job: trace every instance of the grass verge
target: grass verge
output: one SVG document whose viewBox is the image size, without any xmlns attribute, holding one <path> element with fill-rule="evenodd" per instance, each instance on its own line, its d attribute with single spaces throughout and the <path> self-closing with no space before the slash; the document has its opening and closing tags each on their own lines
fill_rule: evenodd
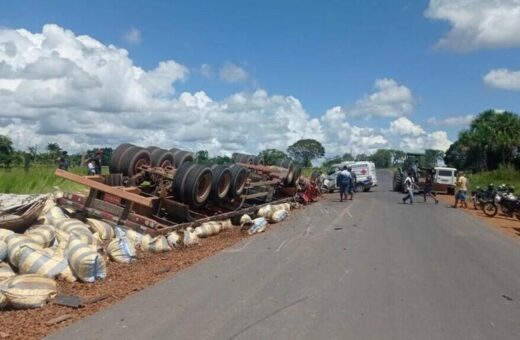
<svg viewBox="0 0 520 340">
<path fill-rule="evenodd" d="M 3 193 L 26 194 L 33 194 L 48 193 L 53 191 L 55 186 L 61 190 L 66 191 L 76 191 L 84 189 L 86 187 L 58 177 L 54 175 L 55 167 L 32 167 L 26 173 L 23 168 L 0 169 L 0 192 Z M 82 175 L 86 175 L 86 170 L 80 167 L 70 169 L 71 172 Z"/>
<path fill-rule="evenodd" d="M 482 172 L 468 175 L 468 179 L 470 183 L 470 188 L 473 190 L 478 186 L 482 188 L 486 188 L 490 183 L 494 183 L 495 187 L 503 183 L 515 186 L 515 191 L 520 190 L 520 171 L 517 170 L 511 167 L 499 167 L 501 168 L 492 171 Z"/>
</svg>

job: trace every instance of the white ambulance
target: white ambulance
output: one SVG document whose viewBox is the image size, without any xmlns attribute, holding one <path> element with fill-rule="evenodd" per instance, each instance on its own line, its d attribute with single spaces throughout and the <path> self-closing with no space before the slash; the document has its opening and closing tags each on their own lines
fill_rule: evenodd
<svg viewBox="0 0 520 340">
<path fill-rule="evenodd" d="M 336 184 L 336 179 L 338 170 L 342 169 L 344 165 L 352 167 L 352 171 L 356 176 L 356 181 L 355 188 L 357 193 L 362 191 L 367 192 L 378 184 L 375 165 L 373 162 L 365 161 L 361 161 L 359 162 L 344 162 L 337 164 L 333 165 L 326 178 L 323 185 L 323 189 L 327 191 L 332 192 L 338 188 Z"/>
</svg>

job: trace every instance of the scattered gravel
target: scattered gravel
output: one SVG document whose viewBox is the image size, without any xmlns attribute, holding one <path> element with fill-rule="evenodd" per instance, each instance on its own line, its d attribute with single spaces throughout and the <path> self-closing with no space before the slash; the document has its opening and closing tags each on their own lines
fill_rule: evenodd
<svg viewBox="0 0 520 340">
<path fill-rule="evenodd" d="M 35 339 L 40 338 L 70 324 L 76 320 L 85 317 L 153 284 L 212 255 L 217 252 L 234 244 L 247 236 L 247 233 L 239 230 L 225 230 L 219 234 L 202 240 L 199 246 L 157 254 L 141 252 L 138 253 L 138 260 L 131 264 L 123 264 L 110 261 L 107 262 L 107 280 L 91 283 L 69 283 L 59 281 L 59 292 L 63 294 L 76 295 L 87 298 L 107 294 L 111 295 L 106 299 L 77 309 L 51 304 L 39 309 L 27 310 L 14 310 L 10 309 L 0 310 L 0 328 L 2 338 L 17 339 Z M 48 322 L 64 319 L 64 321 L 56 323 Z"/>
</svg>

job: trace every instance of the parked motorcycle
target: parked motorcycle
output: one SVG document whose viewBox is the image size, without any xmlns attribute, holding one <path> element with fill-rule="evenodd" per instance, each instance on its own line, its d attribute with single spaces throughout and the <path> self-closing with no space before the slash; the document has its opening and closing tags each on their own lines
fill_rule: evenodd
<svg viewBox="0 0 520 340">
<path fill-rule="evenodd" d="M 509 187 L 505 188 L 499 188 L 501 189 L 505 189 L 505 191 L 497 191 L 495 195 L 493 200 L 488 202 L 484 203 L 483 207 L 483 211 L 487 216 L 491 217 L 495 216 L 498 212 L 499 208 L 506 216 L 511 217 L 515 216 L 516 218 L 520 220 L 520 201 L 517 197 L 513 195 L 514 187 Z"/>
<path fill-rule="evenodd" d="M 477 187 L 476 189 L 472 194 L 472 201 L 474 209 L 478 210 L 483 209 L 484 205 L 489 202 L 493 201 L 496 195 L 496 192 L 493 184 L 490 184 L 486 190 L 482 189 L 483 188 Z"/>
</svg>

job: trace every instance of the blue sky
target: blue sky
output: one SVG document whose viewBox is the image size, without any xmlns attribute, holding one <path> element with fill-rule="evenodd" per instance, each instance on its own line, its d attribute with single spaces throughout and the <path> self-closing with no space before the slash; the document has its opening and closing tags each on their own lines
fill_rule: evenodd
<svg viewBox="0 0 520 340">
<path fill-rule="evenodd" d="M 29 1 L 1 2 L 0 7 L 0 25 L 8 29 L 22 28 L 34 33 L 41 32 L 44 25 L 53 23 L 77 35 L 87 35 L 106 45 L 112 44 L 127 51 L 134 64 L 146 70 L 153 70 L 160 61 L 172 60 L 187 67 L 190 75 L 175 83 L 175 93 L 202 91 L 214 101 L 221 101 L 236 93 L 252 93 L 262 88 L 270 95 L 292 96 L 298 99 L 310 118 L 321 119 L 327 110 L 339 106 L 345 111 L 349 126 L 385 130 L 394 119 L 405 116 L 428 133 L 441 129 L 447 132 L 451 142 L 465 125 L 447 124 L 432 124 L 447 118 L 471 115 L 490 108 L 520 112 L 520 102 L 516 86 L 507 89 L 495 83 L 482 80 L 491 70 L 504 69 L 513 72 L 520 69 L 520 43 L 513 38 L 491 38 L 482 42 L 470 34 L 473 27 L 467 27 L 462 39 L 476 41 L 469 47 L 463 47 L 453 38 L 449 47 L 439 46 L 439 42 L 458 23 L 457 8 L 451 9 L 441 1 L 386 1 L 364 0 L 340 1 L 286 1 L 87 1 Z M 373 87 L 377 79 L 390 79 L 410 90 L 412 107 L 399 114 L 379 117 L 367 113 L 349 114 L 362 99 L 378 91 Z M 469 6 L 466 0 L 455 0 L 476 19 L 493 14 L 484 2 Z M 220 69 L 226 64 L 238 67 L 248 75 L 237 81 L 226 81 L 219 77 Z M 496 6 L 518 6 L 518 2 L 493 0 Z M 440 14 L 425 14 L 429 6 L 441 8 Z M 130 40 L 125 36 L 132 28 L 137 35 Z M 205 75 L 200 72 L 204 63 L 211 72 Z M 386 136 L 391 146 L 397 142 Z"/>
</svg>

